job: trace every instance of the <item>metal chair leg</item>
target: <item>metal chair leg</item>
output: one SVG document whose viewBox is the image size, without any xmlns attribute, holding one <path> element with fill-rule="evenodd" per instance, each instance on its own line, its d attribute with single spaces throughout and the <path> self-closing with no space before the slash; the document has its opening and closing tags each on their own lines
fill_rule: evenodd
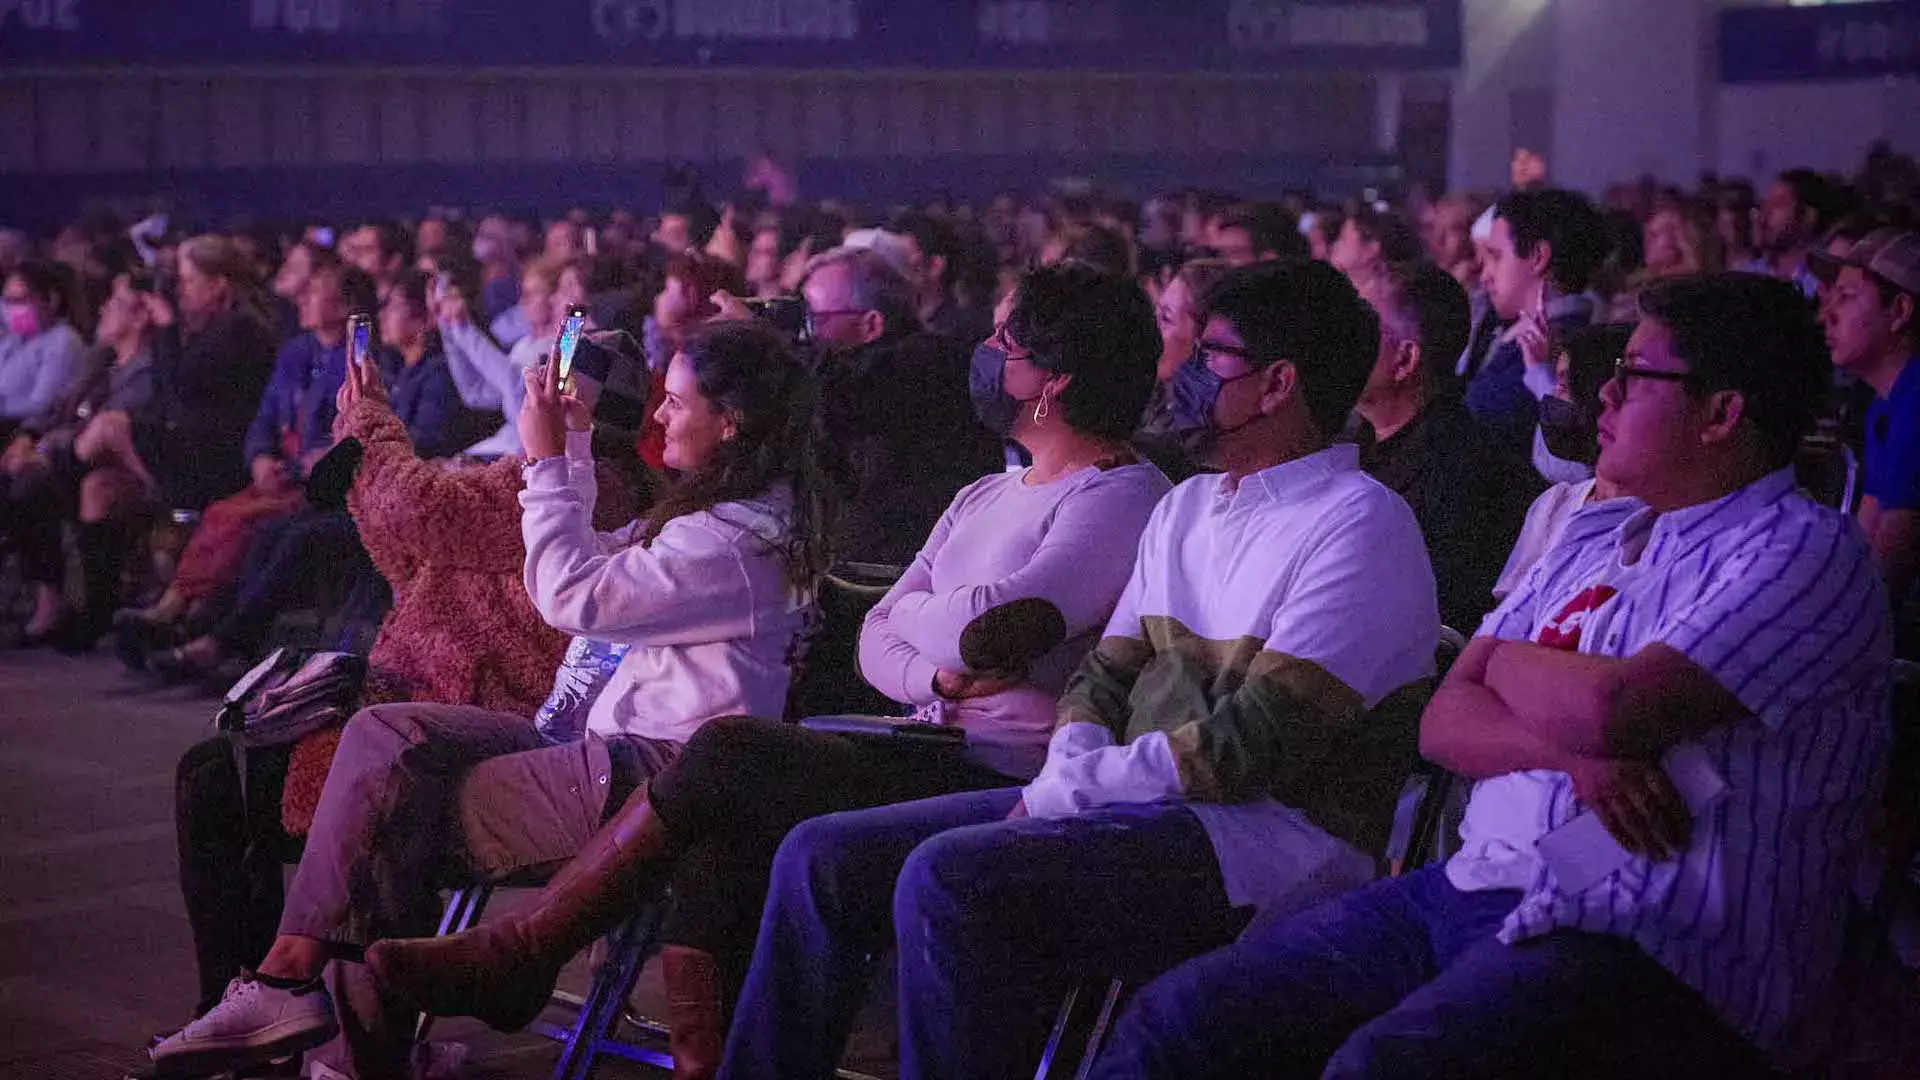
<svg viewBox="0 0 1920 1080">
<path fill-rule="evenodd" d="M 1063 1000 L 1046 1044 L 1035 1074 L 1035 1080 L 1047 1080 L 1053 1061 L 1072 1018 L 1073 1013 L 1081 987 L 1077 984 L 1068 990 Z"/>
<path fill-rule="evenodd" d="M 566 1037 L 565 1045 L 554 1073 L 554 1080 L 586 1080 L 597 1054 L 604 1052 L 669 1070 L 673 1061 L 668 1054 L 646 1048 L 631 1046 L 610 1039 L 606 1036 L 625 1008 L 625 1003 L 653 949 L 664 914 L 664 904 L 655 903 L 610 934 L 608 954 L 601 968 L 596 972 L 582 1008 Z"/>
<path fill-rule="evenodd" d="M 472 928 L 479 920 L 492 894 L 492 885 L 476 884 L 452 890 L 435 935 L 446 936 Z M 436 1018 L 423 1012 L 415 1023 L 414 1040 L 416 1046 L 425 1045 Z"/>
<path fill-rule="evenodd" d="M 1092 1067 L 1108 1031 L 1119 999 L 1124 987 L 1123 981 L 1116 978 L 1111 980 L 1088 1038 L 1085 1049 L 1076 1074 L 1076 1080 L 1086 1080 L 1090 1076 Z"/>
</svg>

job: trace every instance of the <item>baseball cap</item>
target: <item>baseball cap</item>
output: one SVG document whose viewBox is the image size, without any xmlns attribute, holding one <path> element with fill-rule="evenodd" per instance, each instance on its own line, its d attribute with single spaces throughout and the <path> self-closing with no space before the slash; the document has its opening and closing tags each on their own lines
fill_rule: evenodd
<svg viewBox="0 0 1920 1080">
<path fill-rule="evenodd" d="M 1856 243 L 1844 257 L 1836 258 L 1820 253 L 1809 253 L 1808 268 L 1823 281 L 1830 283 L 1842 267 L 1853 266 L 1875 275 L 1902 291 L 1920 297 L 1920 232 L 1887 227 L 1873 231 Z"/>
</svg>

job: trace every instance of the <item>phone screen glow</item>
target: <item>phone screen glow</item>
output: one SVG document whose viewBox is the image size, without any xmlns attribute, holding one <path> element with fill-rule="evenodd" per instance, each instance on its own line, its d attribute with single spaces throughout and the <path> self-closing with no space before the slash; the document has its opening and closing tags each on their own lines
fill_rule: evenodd
<svg viewBox="0 0 1920 1080">
<path fill-rule="evenodd" d="M 578 344 L 584 328 L 585 314 L 576 308 L 569 313 L 561 328 L 556 347 L 560 386 L 564 390 L 568 387 L 570 374 Z"/>
<path fill-rule="evenodd" d="M 349 363 L 364 367 L 370 362 L 372 322 L 370 316 L 356 315 L 350 321 Z"/>
</svg>

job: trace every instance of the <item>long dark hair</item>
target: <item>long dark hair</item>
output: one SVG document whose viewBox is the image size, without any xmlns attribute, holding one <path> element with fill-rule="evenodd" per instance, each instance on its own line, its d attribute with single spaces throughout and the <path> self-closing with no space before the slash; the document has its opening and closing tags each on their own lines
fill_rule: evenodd
<svg viewBox="0 0 1920 1080">
<path fill-rule="evenodd" d="M 831 563 L 828 541 L 835 505 L 816 458 L 817 428 L 813 381 L 802 361 L 781 335 L 759 323 L 727 320 L 698 328 L 679 349 L 691 366 L 702 396 L 734 419 L 735 437 L 720 444 L 713 458 L 701 468 L 676 476 L 650 514 L 639 542 L 648 545 L 676 517 L 711 510 L 725 502 L 760 498 L 782 480 L 790 485 L 793 496 L 792 526 L 785 539 L 765 538 L 781 547 L 789 583 L 801 593 L 809 593 Z"/>
</svg>

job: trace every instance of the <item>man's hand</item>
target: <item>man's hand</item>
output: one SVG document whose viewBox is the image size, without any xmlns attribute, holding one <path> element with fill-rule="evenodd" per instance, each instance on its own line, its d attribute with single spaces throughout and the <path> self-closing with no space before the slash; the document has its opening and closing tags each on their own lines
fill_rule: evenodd
<svg viewBox="0 0 1920 1080">
<path fill-rule="evenodd" d="M 1688 844 L 1692 824 L 1690 811 L 1664 771 L 1657 764 L 1621 759 L 1587 759 L 1570 770 L 1575 792 L 1581 803 L 1597 815 L 1615 840 L 1627 851 L 1661 861 L 1677 856 Z"/>
<path fill-rule="evenodd" d="M 284 489 L 288 483 L 283 464 L 279 458 L 268 454 L 263 454 L 254 458 L 251 464 L 253 488 L 262 493 L 273 493 Z"/>
</svg>

